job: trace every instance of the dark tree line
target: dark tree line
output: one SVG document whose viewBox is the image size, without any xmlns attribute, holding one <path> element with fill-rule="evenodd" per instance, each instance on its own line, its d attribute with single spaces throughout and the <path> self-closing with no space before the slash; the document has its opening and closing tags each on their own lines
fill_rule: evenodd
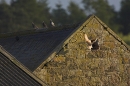
<svg viewBox="0 0 130 86">
<path fill-rule="evenodd" d="M 61 3 L 57 3 L 56 6 L 56 8 L 51 9 L 48 5 L 48 4 L 47 0 L 11 0 L 11 3 L 9 4 L 6 3 L 5 0 L 0 0 L 0 33 L 11 32 L 24 30 L 31 29 L 31 22 L 34 22 L 38 27 L 42 27 L 42 21 L 49 25 L 49 19 L 52 19 L 55 23 L 57 25 L 71 24 L 74 23 L 79 22 L 83 20 L 90 14 L 94 14 L 97 16 L 113 30 L 118 33 L 125 34 L 123 35 L 128 35 L 130 32 L 130 0 L 122 0 L 121 3 L 121 9 L 118 11 L 120 12 L 115 11 L 114 7 L 110 5 L 109 4 L 107 0 L 82 0 L 82 4 L 84 5 L 84 9 L 80 8 L 78 4 L 72 1 L 70 1 L 69 5 L 66 10 L 63 8 Z"/>
</svg>

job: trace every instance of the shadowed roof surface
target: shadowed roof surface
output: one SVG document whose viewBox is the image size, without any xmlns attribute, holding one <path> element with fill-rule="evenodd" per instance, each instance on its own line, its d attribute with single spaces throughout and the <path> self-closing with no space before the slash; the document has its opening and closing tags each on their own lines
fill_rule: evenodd
<svg viewBox="0 0 130 86">
<path fill-rule="evenodd" d="M 25 67 L 19 62 L 10 54 L 0 46 L 0 86 L 48 86 L 40 80 L 32 73 Z"/>
<path fill-rule="evenodd" d="M 2 69 L 1 72 L 2 72 L 0 76 L 2 80 L 1 82 L 0 80 L 0 86 L 10 86 L 8 85 L 13 86 L 11 85 L 16 86 L 20 85 L 24 86 L 28 86 L 26 85 L 31 86 L 43 86 L 41 84 L 36 81 L 27 74 L 22 70 L 10 61 L 7 57 L 0 53 L 0 59 L 1 63 L 0 61 L 1 69 Z"/>
<path fill-rule="evenodd" d="M 41 32 L 37 32 L 29 35 L 18 36 L 19 38 L 18 42 L 15 37 L 17 36 L 10 37 L 0 38 L 0 45 L 1 45 L 10 53 L 23 64 L 29 69 L 32 71 L 36 69 L 49 55 L 66 37 L 75 29 L 75 25 L 74 27 L 70 27 L 66 29 L 57 30 Z"/>
</svg>

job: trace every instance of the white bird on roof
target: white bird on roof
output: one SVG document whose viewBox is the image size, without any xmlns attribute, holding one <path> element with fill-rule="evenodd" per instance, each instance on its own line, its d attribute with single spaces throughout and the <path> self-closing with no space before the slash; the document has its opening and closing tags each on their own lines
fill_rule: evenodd
<svg viewBox="0 0 130 86">
<path fill-rule="evenodd" d="M 42 24 L 44 28 L 48 28 L 44 21 L 43 20 Z"/>
<path fill-rule="evenodd" d="M 32 21 L 32 27 L 35 29 L 40 29 L 35 25 Z"/>
<path fill-rule="evenodd" d="M 86 33 L 85 36 L 85 40 L 88 45 L 88 49 L 91 49 L 89 50 L 94 49 L 99 49 L 98 41 L 97 37 L 95 40 L 92 40 L 88 39 L 88 37 Z"/>
<path fill-rule="evenodd" d="M 53 26 L 55 26 L 54 22 L 50 19 L 50 22 L 51 26 L 55 27 Z"/>
</svg>

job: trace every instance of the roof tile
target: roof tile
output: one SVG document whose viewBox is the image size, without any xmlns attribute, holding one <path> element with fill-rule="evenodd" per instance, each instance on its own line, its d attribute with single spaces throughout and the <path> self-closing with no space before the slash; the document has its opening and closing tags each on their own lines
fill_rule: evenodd
<svg viewBox="0 0 130 86">
<path fill-rule="evenodd" d="M 38 32 L 28 35 L 17 36 L 19 37 L 19 41 L 15 40 L 15 36 L 10 37 L 0 38 L 0 45 L 1 45 L 10 53 L 23 64 L 32 71 L 36 69 L 46 58 L 47 60 L 47 57 L 57 46 L 58 45 L 75 29 L 75 25 L 72 27 L 68 27 L 68 29 L 64 28 L 66 29 L 57 30 L 42 32 Z"/>
</svg>

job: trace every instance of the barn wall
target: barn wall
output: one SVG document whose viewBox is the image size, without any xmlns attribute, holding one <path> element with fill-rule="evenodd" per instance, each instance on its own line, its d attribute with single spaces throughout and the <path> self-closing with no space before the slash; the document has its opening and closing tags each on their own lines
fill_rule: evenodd
<svg viewBox="0 0 130 86">
<path fill-rule="evenodd" d="M 125 46 L 114 37 L 106 30 L 104 28 L 96 19 L 93 19 L 89 24 L 80 31 L 73 36 L 69 41 L 56 56 L 41 69 L 37 69 L 34 73 L 41 79 L 51 86 L 71 86 L 69 85 L 76 86 L 130 86 L 130 53 Z M 90 39 L 94 39 L 97 38 L 99 39 L 99 43 L 100 49 L 98 50 L 94 50 L 92 51 L 88 50 L 87 45 L 84 38 L 84 33 L 86 33 Z"/>
</svg>

